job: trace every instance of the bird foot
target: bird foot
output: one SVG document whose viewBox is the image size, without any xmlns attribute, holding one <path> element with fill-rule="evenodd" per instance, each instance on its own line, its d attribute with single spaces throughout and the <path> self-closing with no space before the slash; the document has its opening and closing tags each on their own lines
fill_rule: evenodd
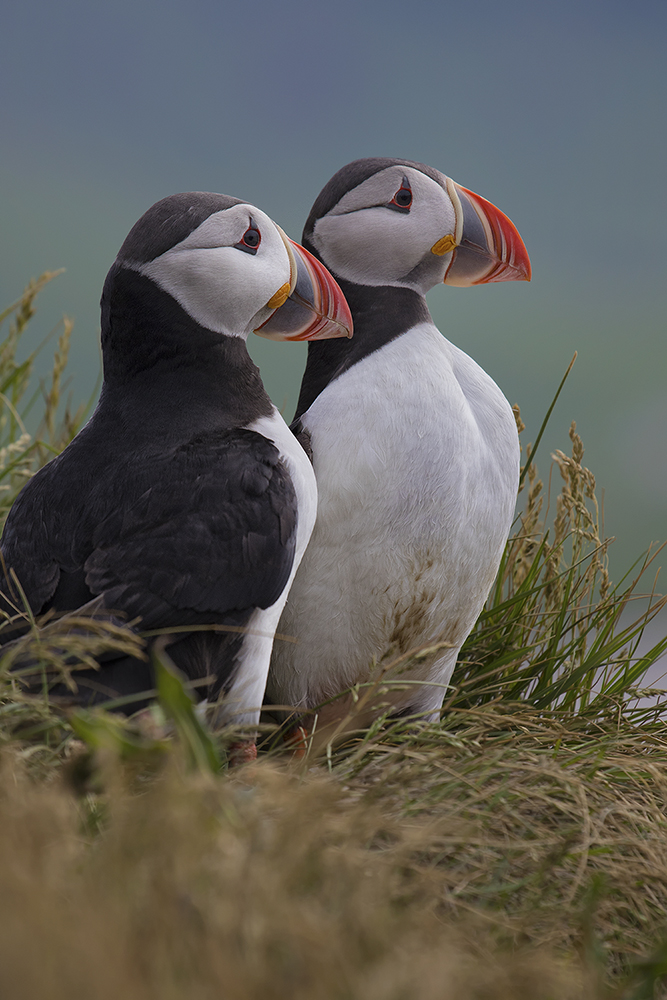
<svg viewBox="0 0 667 1000">
<path fill-rule="evenodd" d="M 257 759 L 257 750 L 255 740 L 247 740 L 230 744 L 227 751 L 228 757 L 229 767 L 235 767 L 245 763 L 249 763 Z"/>
</svg>

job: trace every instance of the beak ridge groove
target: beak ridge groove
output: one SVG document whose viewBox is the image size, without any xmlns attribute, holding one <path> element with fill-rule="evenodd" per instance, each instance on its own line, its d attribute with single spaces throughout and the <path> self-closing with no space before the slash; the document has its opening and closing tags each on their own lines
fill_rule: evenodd
<svg viewBox="0 0 667 1000">
<path fill-rule="evenodd" d="M 460 241 L 454 251 L 444 279 L 444 283 L 461 287 L 506 281 L 531 280 L 531 267 L 528 253 L 521 237 L 511 220 L 492 203 L 448 178 L 447 187 L 451 197 L 450 183 L 456 194 L 455 210 L 457 214 L 457 230 L 461 229 Z M 461 214 L 462 224 L 459 228 L 459 210 Z"/>
<path fill-rule="evenodd" d="M 311 254 L 280 231 L 290 259 L 291 275 L 289 286 L 283 286 L 269 301 L 268 306 L 288 287 L 289 294 L 267 320 L 253 332 L 268 339 L 298 341 L 321 340 L 353 336 L 353 322 L 349 307 L 341 289 L 324 265 Z"/>
</svg>

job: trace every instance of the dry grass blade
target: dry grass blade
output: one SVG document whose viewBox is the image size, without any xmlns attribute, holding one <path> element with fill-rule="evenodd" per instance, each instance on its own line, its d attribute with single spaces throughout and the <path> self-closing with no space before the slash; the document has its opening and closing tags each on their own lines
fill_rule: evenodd
<svg viewBox="0 0 667 1000">
<path fill-rule="evenodd" d="M 568 709 L 575 718 L 598 718 L 632 700 L 646 670 L 667 650 L 667 640 L 662 640 L 640 658 L 636 652 L 646 626 L 666 604 L 651 585 L 646 598 L 646 609 L 629 626 L 623 616 L 630 603 L 641 598 L 640 583 L 648 574 L 655 555 L 646 557 L 635 580 L 624 587 L 612 585 L 609 577 L 607 551 L 610 542 L 602 536 L 594 476 L 583 464 L 583 445 L 573 422 L 569 432 L 573 448 L 570 457 L 559 450 L 553 457 L 562 480 L 553 526 L 549 530 L 541 519 L 545 493 L 533 463 L 528 474 L 529 488 L 516 534 L 509 540 L 494 590 L 484 611 L 463 650 L 455 676 L 456 691 L 448 702 L 449 706 L 482 705 L 499 699 L 526 702 L 542 709 Z"/>
<path fill-rule="evenodd" d="M 367 1000 L 524 1000 L 585 1000 L 585 979 L 575 958 L 567 962 L 522 947 L 509 952 L 498 947 L 495 930 L 474 918 L 453 921 L 443 908 L 441 870 L 423 864 L 431 830 L 392 816 L 319 775 L 305 781 L 271 767 L 257 766 L 232 781 L 187 775 L 173 756 L 159 778 L 144 786 L 127 785 L 114 766 L 107 770 L 108 796 L 89 811 L 58 785 L 32 785 L 11 760 L 6 760 L 0 783 L 4 819 L 0 833 L 0 888 L 7 905 L 0 912 L 0 989 L 7 1000 L 83 996 L 96 1000 L 122 996 L 131 1000 L 228 997 L 241 1000 L 357 998 Z"/>
<path fill-rule="evenodd" d="M 36 310 L 35 300 L 41 290 L 62 271 L 44 272 L 39 279 L 30 281 L 20 299 L 0 315 L 0 326 L 9 320 L 8 332 L 0 344 L 0 519 L 4 519 L 26 479 L 66 446 L 82 424 L 90 404 L 80 406 L 75 413 L 62 401 L 63 375 L 67 364 L 72 328 L 72 322 L 65 318 L 55 353 L 50 383 L 28 397 L 35 359 L 45 346 L 51 335 L 23 360 L 18 360 L 22 337 Z M 35 404 L 41 399 L 43 411 L 37 422 L 35 435 L 25 429 Z"/>
</svg>

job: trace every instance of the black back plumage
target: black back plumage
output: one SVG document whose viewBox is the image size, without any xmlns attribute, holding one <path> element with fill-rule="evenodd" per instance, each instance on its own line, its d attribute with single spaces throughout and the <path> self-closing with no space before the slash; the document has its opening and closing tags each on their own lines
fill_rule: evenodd
<svg viewBox="0 0 667 1000">
<path fill-rule="evenodd" d="M 293 485 L 274 445 L 257 433 L 239 428 L 216 428 L 185 439 L 162 442 L 159 448 L 120 457 L 113 448 L 107 450 L 94 423 L 81 434 L 62 458 L 49 464 L 24 489 L 7 521 L 2 547 L 5 564 L 14 568 L 33 611 L 67 611 L 101 594 L 106 608 L 122 611 L 129 620 L 139 616 L 145 629 L 223 620 L 225 612 L 253 607 L 266 608 L 275 602 L 287 582 L 293 557 L 296 516 Z"/>
</svg>

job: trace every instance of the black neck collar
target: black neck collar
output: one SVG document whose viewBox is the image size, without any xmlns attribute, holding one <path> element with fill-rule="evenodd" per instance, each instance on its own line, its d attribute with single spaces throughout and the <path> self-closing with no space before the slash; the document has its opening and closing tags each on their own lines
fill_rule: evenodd
<svg viewBox="0 0 667 1000">
<path fill-rule="evenodd" d="M 164 410 L 171 412 L 176 422 L 186 410 L 192 422 L 196 422 L 199 414 L 206 423 L 213 417 L 218 426 L 242 426 L 272 412 L 272 406 L 243 338 L 220 334 L 201 326 L 168 294 L 147 277 L 120 265 L 115 265 L 110 272 L 102 295 L 102 342 L 104 381 L 101 401 L 107 405 L 119 403 L 140 411 L 146 420 Z"/>
<path fill-rule="evenodd" d="M 356 363 L 396 338 L 419 323 L 430 321 L 431 317 L 424 297 L 413 289 L 390 286 L 372 287 L 360 285 L 337 278 L 349 304 L 354 323 L 354 337 L 312 342 L 308 344 L 308 356 L 294 420 L 298 420 L 330 382 L 337 378 Z"/>
</svg>

